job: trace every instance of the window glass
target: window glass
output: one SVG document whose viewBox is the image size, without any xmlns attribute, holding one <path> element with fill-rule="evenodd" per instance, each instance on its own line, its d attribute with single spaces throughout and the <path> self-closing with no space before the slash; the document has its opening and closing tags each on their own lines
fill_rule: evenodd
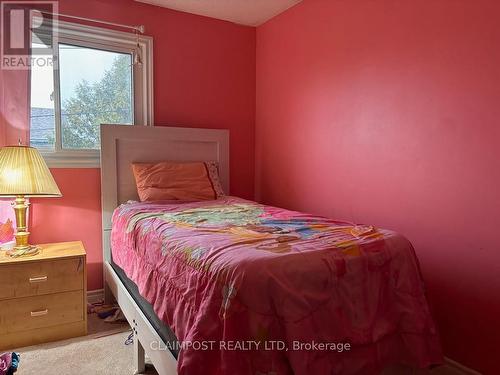
<svg viewBox="0 0 500 375">
<path fill-rule="evenodd" d="M 63 149 L 100 149 L 99 125 L 103 123 L 114 124 L 133 124 L 132 55 L 66 44 L 59 44 L 59 70 L 61 110 L 61 143 Z"/>
</svg>

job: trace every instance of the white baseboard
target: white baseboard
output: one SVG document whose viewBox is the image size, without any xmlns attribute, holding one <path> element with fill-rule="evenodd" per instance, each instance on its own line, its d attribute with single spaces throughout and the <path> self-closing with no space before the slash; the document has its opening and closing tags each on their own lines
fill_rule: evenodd
<svg viewBox="0 0 500 375">
<path fill-rule="evenodd" d="M 445 367 L 449 368 L 450 370 L 455 371 L 452 373 L 467 375 L 482 375 L 481 373 L 475 370 L 469 368 L 447 357 L 445 357 Z"/>
<path fill-rule="evenodd" d="M 99 289 L 95 290 L 87 291 L 87 302 L 92 304 L 93 303 L 99 302 L 104 300 L 104 289 Z"/>
</svg>

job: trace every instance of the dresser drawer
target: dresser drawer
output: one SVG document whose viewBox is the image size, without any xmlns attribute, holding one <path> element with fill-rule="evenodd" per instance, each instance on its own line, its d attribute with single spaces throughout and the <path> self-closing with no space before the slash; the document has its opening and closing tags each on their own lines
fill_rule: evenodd
<svg viewBox="0 0 500 375">
<path fill-rule="evenodd" d="M 4 334 L 19 332 L 41 328 L 62 325 L 68 323 L 84 321 L 85 317 L 84 300 L 83 290 L 77 291 L 60 293 L 0 301 L 0 338 Z"/>
<path fill-rule="evenodd" d="M 85 257 L 78 258 L 61 259 L 50 261 L 28 262 L 14 264 L 0 265 L 0 300 L 61 292 L 84 289 L 84 267 Z"/>
</svg>

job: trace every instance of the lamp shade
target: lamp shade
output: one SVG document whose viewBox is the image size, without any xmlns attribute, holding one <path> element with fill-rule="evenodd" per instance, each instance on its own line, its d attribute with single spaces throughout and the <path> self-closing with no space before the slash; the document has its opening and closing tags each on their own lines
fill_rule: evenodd
<svg viewBox="0 0 500 375">
<path fill-rule="evenodd" d="M 61 193 L 40 153 L 35 148 L 24 146 L 7 146 L 0 149 L 0 196 L 15 196 L 20 195 L 36 197 L 61 196 Z"/>
</svg>

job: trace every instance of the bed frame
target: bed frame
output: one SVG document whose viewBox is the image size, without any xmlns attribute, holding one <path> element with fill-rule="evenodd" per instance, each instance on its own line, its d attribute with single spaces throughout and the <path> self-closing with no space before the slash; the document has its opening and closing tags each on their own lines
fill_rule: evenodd
<svg viewBox="0 0 500 375">
<path fill-rule="evenodd" d="M 218 161 L 220 178 L 225 192 L 229 194 L 229 130 L 221 130 L 167 127 L 159 126 L 155 127 L 123 125 L 101 125 L 101 180 L 104 287 L 106 303 L 116 300 L 134 332 L 134 366 L 137 374 L 145 372 L 145 354 L 149 357 L 159 375 L 177 375 L 177 361 L 146 317 L 124 285 L 110 263 L 111 259 L 110 238 L 112 213 L 117 206 L 129 200 L 138 200 L 135 183 L 130 164 L 134 162 L 181 161 Z M 393 375 L 410 372 L 417 375 L 416 369 L 402 369 L 397 366 L 385 370 L 383 375 Z M 164 350 L 153 350 L 150 344 L 158 345 Z"/>
<path fill-rule="evenodd" d="M 181 161 L 218 161 L 221 182 L 225 192 L 229 194 L 229 130 L 223 130 L 167 127 L 160 126 L 154 127 L 122 125 L 101 125 L 101 189 L 104 280 L 105 300 L 108 302 L 116 299 L 134 333 L 134 365 L 137 374 L 145 371 L 145 353 L 149 357 L 160 375 L 177 375 L 177 361 L 136 303 L 110 264 L 111 259 L 110 238 L 112 213 L 117 206 L 129 200 L 138 200 L 135 183 L 130 164 L 134 162 Z M 153 350 L 150 344 L 159 345 L 164 350 Z"/>
</svg>

